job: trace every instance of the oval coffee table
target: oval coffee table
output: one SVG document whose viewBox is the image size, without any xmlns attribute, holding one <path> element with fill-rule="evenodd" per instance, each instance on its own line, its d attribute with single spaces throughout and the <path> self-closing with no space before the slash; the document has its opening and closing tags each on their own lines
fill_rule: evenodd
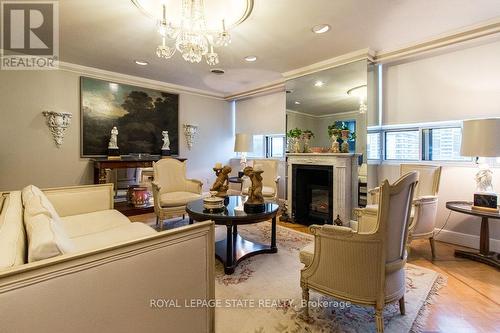
<svg viewBox="0 0 500 333">
<path fill-rule="evenodd" d="M 242 210 L 234 209 L 237 207 L 242 207 L 244 202 L 242 196 L 228 196 L 228 203 L 223 212 L 210 212 L 203 207 L 203 199 L 196 200 L 188 203 L 186 207 L 186 211 L 192 220 L 199 221 L 213 220 L 216 225 L 225 225 L 227 229 L 227 235 L 225 239 L 216 242 L 215 247 L 216 257 L 223 263 L 225 274 L 233 274 L 238 263 L 247 258 L 254 255 L 264 253 L 277 253 L 276 238 L 276 217 L 279 207 L 277 204 L 269 203 L 265 203 L 265 211 L 261 213 L 246 213 Z M 271 220 L 272 220 L 271 245 L 267 245 L 250 241 L 242 237 L 238 234 L 237 227 L 239 225 L 251 224 Z"/>
</svg>

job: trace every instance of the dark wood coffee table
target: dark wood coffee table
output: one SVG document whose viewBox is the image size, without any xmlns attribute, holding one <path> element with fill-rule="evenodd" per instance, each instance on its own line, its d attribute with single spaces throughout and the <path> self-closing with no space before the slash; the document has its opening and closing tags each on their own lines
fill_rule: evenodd
<svg viewBox="0 0 500 333">
<path fill-rule="evenodd" d="M 475 252 L 460 250 L 455 250 L 455 256 L 466 258 L 484 263 L 492 266 L 500 270 L 500 254 L 489 251 L 489 218 L 496 220 L 500 219 L 500 213 L 496 212 L 490 212 L 474 209 L 472 207 L 472 203 L 463 201 L 451 201 L 446 203 L 446 208 L 456 212 L 481 217 L 480 248 L 479 253 Z"/>
<path fill-rule="evenodd" d="M 229 196 L 226 208 L 221 212 L 211 212 L 203 208 L 203 199 L 190 202 L 187 205 L 186 210 L 191 220 L 200 221 L 213 220 L 216 225 L 225 225 L 227 229 L 227 235 L 225 239 L 216 242 L 215 247 L 216 257 L 223 263 L 225 274 L 233 274 L 238 263 L 247 258 L 254 255 L 264 253 L 276 253 L 278 250 L 276 244 L 276 217 L 279 207 L 277 204 L 269 203 L 265 203 L 265 211 L 261 213 L 246 213 L 241 210 L 235 210 L 236 207 L 243 206 L 243 198 L 240 196 Z M 239 225 L 251 224 L 271 220 L 272 220 L 271 243 L 270 245 L 263 244 L 250 241 L 242 237 L 238 234 L 237 227 Z"/>
</svg>

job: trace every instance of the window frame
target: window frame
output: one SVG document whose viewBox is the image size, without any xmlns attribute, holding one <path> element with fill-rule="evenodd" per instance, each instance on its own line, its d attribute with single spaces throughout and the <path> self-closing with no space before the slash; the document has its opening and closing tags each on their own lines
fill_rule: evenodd
<svg viewBox="0 0 500 333">
<path fill-rule="evenodd" d="M 474 157 L 462 160 L 428 160 L 424 159 L 425 156 L 424 149 L 428 149 L 432 146 L 424 147 L 424 141 L 425 137 L 424 130 L 428 130 L 448 128 L 462 128 L 463 121 L 451 121 L 447 122 L 435 122 L 406 125 L 396 125 L 376 126 L 368 127 L 368 133 L 380 133 L 381 143 L 379 160 L 373 159 L 369 159 L 367 160 L 369 164 L 398 164 L 406 162 L 412 163 L 429 164 L 451 165 L 462 166 L 474 166 L 476 165 Z M 403 159 L 387 159 L 387 149 L 386 132 L 395 132 L 407 131 L 419 131 L 419 157 L 417 160 Z M 495 162 L 490 160 L 490 167 L 500 167 L 500 158 Z"/>
<path fill-rule="evenodd" d="M 382 156 L 384 161 L 391 161 L 389 162 L 398 161 L 410 161 L 412 162 L 421 161 L 422 159 L 421 143 L 422 137 L 421 130 L 414 128 L 397 128 L 399 129 L 384 130 L 382 135 L 383 139 L 383 147 L 384 147 Z M 393 133 L 395 132 L 418 132 L 418 157 L 415 159 L 388 159 L 387 156 L 387 133 Z"/>
</svg>

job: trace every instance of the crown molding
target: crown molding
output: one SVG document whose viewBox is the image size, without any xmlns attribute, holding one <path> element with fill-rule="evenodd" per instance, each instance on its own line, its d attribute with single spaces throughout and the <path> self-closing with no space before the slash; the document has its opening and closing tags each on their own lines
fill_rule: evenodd
<svg viewBox="0 0 500 333">
<path fill-rule="evenodd" d="M 286 108 L 286 113 L 298 114 L 298 115 L 310 117 L 315 119 L 319 119 L 331 117 L 340 116 L 351 115 L 355 115 L 359 113 L 359 110 L 356 110 L 343 112 L 328 114 L 320 115 L 316 115 L 308 114 L 303 112 L 287 109 Z"/>
<path fill-rule="evenodd" d="M 350 63 L 362 60 L 374 61 L 373 60 L 375 52 L 368 48 L 365 49 L 359 50 L 352 52 L 336 57 L 332 58 L 322 61 L 306 66 L 283 73 L 284 79 L 289 80 L 299 77 L 318 72 L 324 70 L 336 67 Z"/>
<path fill-rule="evenodd" d="M 59 70 L 67 71 L 100 79 L 117 81 L 124 84 L 137 85 L 146 88 L 161 90 L 172 93 L 180 93 L 212 98 L 222 100 L 224 100 L 224 95 L 213 92 L 188 87 L 140 77 L 105 70 L 91 67 L 84 66 L 66 62 L 59 62 Z"/>
<path fill-rule="evenodd" d="M 263 86 L 259 86 L 253 89 L 239 92 L 225 97 L 224 99 L 227 101 L 234 101 L 243 99 L 251 97 L 255 97 L 279 92 L 285 92 L 285 82 L 284 78 L 279 80 L 275 81 Z"/>
<path fill-rule="evenodd" d="M 495 35 L 500 33 L 500 19 L 496 19 L 487 21 L 480 24 L 457 30 L 417 43 L 393 50 L 377 52 L 373 60 L 377 63 L 388 63 L 422 55 L 430 52 L 435 51 L 462 43 Z"/>
<path fill-rule="evenodd" d="M 275 92 L 285 91 L 285 85 L 286 81 L 302 76 L 354 62 L 356 61 L 363 60 L 373 61 L 374 52 L 369 49 L 363 49 L 329 59 L 290 71 L 282 73 L 283 78 L 249 90 L 245 90 L 225 97 L 225 100 L 232 101 L 246 98 L 259 96 Z"/>
</svg>

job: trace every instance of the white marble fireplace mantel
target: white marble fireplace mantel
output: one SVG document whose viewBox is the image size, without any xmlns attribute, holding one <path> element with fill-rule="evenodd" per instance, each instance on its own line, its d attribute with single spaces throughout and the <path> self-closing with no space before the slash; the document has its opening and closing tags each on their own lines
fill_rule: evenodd
<svg viewBox="0 0 500 333">
<path fill-rule="evenodd" d="M 289 153 L 287 156 L 287 174 L 288 178 L 287 185 L 288 194 L 287 198 L 289 213 L 293 212 L 293 187 L 293 176 L 292 167 L 294 164 L 307 165 L 314 165 L 333 166 L 333 184 L 329 184 L 333 187 L 333 218 L 335 219 L 338 215 L 344 224 L 348 223 L 352 217 L 352 208 L 357 207 L 358 189 L 358 159 L 361 154 L 349 153 Z"/>
</svg>

